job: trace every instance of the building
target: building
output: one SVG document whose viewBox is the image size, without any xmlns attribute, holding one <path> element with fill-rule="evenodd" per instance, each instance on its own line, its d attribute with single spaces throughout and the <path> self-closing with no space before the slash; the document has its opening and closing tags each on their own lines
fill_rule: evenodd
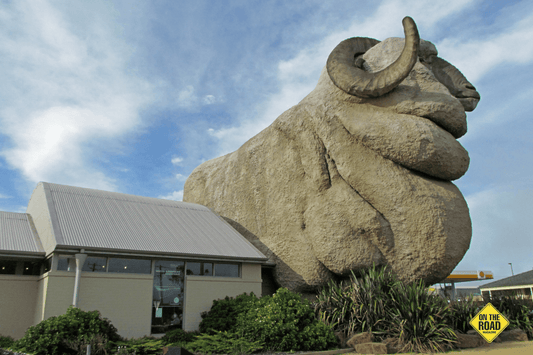
<svg viewBox="0 0 533 355">
<path fill-rule="evenodd" d="M 98 310 L 115 325 L 123 337 L 134 337 L 162 333 L 178 327 L 188 330 L 196 330 L 201 320 L 200 313 L 210 309 L 213 300 L 253 292 L 260 297 L 262 265 L 268 266 L 266 257 L 219 216 L 206 207 L 200 205 L 41 182 L 36 187 L 30 199 L 26 213 L 0 212 L 0 334 L 21 338 L 28 327 L 52 316 L 63 314 L 71 304 L 85 310 Z"/>
<path fill-rule="evenodd" d="M 490 299 L 495 297 L 510 296 L 514 296 L 525 299 L 533 299 L 533 270 L 525 272 L 480 286 L 483 297 Z"/>
<path fill-rule="evenodd" d="M 483 270 L 484 271 L 479 270 L 459 271 L 455 270 L 442 281 L 439 293 L 444 297 L 454 300 L 459 300 L 467 298 L 474 298 L 474 300 L 482 300 L 481 295 L 478 288 L 456 288 L 455 284 L 458 283 L 493 279 L 493 274 L 491 271 Z"/>
</svg>

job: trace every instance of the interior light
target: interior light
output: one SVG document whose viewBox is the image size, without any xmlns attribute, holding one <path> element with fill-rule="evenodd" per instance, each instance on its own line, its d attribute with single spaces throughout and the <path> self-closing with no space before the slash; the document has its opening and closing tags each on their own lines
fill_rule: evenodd
<svg viewBox="0 0 533 355">
<path fill-rule="evenodd" d="M 127 266 L 124 266 L 124 269 L 127 269 Z"/>
</svg>

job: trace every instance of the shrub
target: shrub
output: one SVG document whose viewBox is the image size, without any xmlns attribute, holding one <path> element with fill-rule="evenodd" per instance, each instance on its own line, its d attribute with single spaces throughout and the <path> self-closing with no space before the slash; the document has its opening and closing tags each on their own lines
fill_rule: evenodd
<svg viewBox="0 0 533 355">
<path fill-rule="evenodd" d="M 192 352 L 206 354 L 250 354 L 260 350 L 263 348 L 263 344 L 259 341 L 251 341 L 239 336 L 235 333 L 227 332 L 214 331 L 213 334 L 200 334 L 193 342 L 186 344 L 186 349 Z"/>
<path fill-rule="evenodd" d="M 456 339 L 456 336 L 452 328 L 445 322 L 449 319 L 451 311 L 446 300 L 439 296 L 435 295 L 429 294 L 425 285 L 421 279 L 420 281 L 407 284 L 399 283 L 391 291 L 392 304 L 390 310 L 391 317 L 389 331 L 393 336 L 398 337 L 403 347 L 400 352 L 440 352 L 452 349 Z"/>
<path fill-rule="evenodd" d="M 87 346 L 90 345 L 92 354 L 108 354 L 106 349 L 107 345 L 107 339 L 99 334 L 89 338 L 82 338 L 74 340 L 63 340 L 64 345 L 68 348 L 72 350 L 76 354 L 87 354 Z"/>
<path fill-rule="evenodd" d="M 214 300 L 210 311 L 201 313 L 202 320 L 199 326 L 200 333 L 208 333 L 214 331 L 223 331 L 233 332 L 235 329 L 237 316 L 249 308 L 249 304 L 255 304 L 259 299 L 252 293 L 250 295 L 242 294 L 235 298 L 231 298 L 227 296 L 221 300 Z"/>
<path fill-rule="evenodd" d="M 0 347 L 0 355 L 27 355 L 25 354 L 21 354 L 23 353 L 14 352 L 9 350 L 1 349 Z"/>
<path fill-rule="evenodd" d="M 452 329 L 457 330 L 465 334 L 468 332 L 466 331 L 473 329 L 470 322 L 479 311 L 477 304 L 473 300 L 472 298 L 466 300 L 460 301 L 451 301 L 449 305 L 450 307 L 450 312 L 447 318 L 447 323 Z"/>
<path fill-rule="evenodd" d="M 14 339 L 12 337 L 8 336 L 4 336 L 0 335 L 0 349 L 6 349 L 10 348 L 13 344 L 14 343 Z"/>
<path fill-rule="evenodd" d="M 187 332 L 182 329 L 175 329 L 166 333 L 161 339 L 162 340 L 164 344 L 173 344 L 177 343 L 184 344 L 189 343 L 195 340 L 196 338 L 200 333 L 198 332 Z"/>
<path fill-rule="evenodd" d="M 315 305 L 315 310 L 319 319 L 331 326 L 337 331 L 343 332 L 348 339 L 353 333 L 365 332 L 372 332 L 378 339 L 385 337 L 388 324 L 387 320 L 389 317 L 388 310 L 391 306 L 391 299 L 389 295 L 392 289 L 397 286 L 398 281 L 392 273 L 384 268 L 374 266 L 362 272 L 358 279 L 352 274 L 349 280 L 338 283 L 332 281 L 325 287 L 320 290 Z"/>
<path fill-rule="evenodd" d="M 112 345 L 111 353 L 120 354 L 150 355 L 162 354 L 162 349 L 165 345 L 163 339 L 157 339 L 153 337 L 146 336 L 141 338 L 132 339 L 113 342 Z"/>
<path fill-rule="evenodd" d="M 75 354 L 76 352 L 66 343 L 73 342 L 79 343 L 91 341 L 95 336 L 101 336 L 104 342 L 120 340 L 116 329 L 108 319 L 102 318 L 98 311 L 86 312 L 71 306 L 64 315 L 49 318 L 32 327 L 28 328 L 23 338 L 17 341 L 13 345 L 13 349 L 20 351 L 28 352 L 36 355 Z"/>
<path fill-rule="evenodd" d="M 533 340 L 533 314 L 531 314 L 532 306 L 531 301 L 519 299 L 515 297 L 508 296 L 500 298 L 494 299 L 491 302 L 494 307 L 505 316 L 510 323 L 508 329 L 512 329 L 519 328 L 527 334 L 529 340 Z"/>
<path fill-rule="evenodd" d="M 317 315 L 323 322 L 332 326 L 335 330 L 344 332 L 347 337 L 354 333 L 365 332 L 372 332 L 379 341 L 388 336 L 398 337 L 402 351 L 443 351 L 452 348 L 456 338 L 453 328 L 450 324 L 452 312 L 446 300 L 438 296 L 429 294 L 427 289 L 422 281 L 408 284 L 401 282 L 387 269 L 374 267 L 362 272 L 357 279 L 352 273 L 351 280 L 339 283 L 331 282 L 321 290 L 317 297 L 315 308 Z M 461 319 L 456 321 L 458 325 L 462 323 Z M 462 309 L 456 312 L 466 311 Z"/>
<path fill-rule="evenodd" d="M 237 318 L 237 333 L 250 340 L 256 340 L 261 342 L 267 350 L 276 351 L 322 350 L 338 343 L 331 328 L 316 319 L 312 308 L 307 300 L 302 300 L 301 296 L 281 287 L 273 296 L 264 296 L 245 312 L 241 313 Z"/>
</svg>

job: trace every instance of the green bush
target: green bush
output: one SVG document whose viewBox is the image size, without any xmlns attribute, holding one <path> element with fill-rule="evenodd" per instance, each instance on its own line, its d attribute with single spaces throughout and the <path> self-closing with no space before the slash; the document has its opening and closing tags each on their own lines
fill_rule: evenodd
<svg viewBox="0 0 533 355">
<path fill-rule="evenodd" d="M 89 338 L 81 338 L 74 340 L 69 340 L 67 339 L 63 340 L 63 344 L 68 348 L 72 350 L 76 354 L 87 354 L 87 348 L 90 344 L 92 354 L 107 354 L 108 343 L 106 338 L 100 334 Z"/>
<path fill-rule="evenodd" d="M 460 301 L 451 301 L 449 305 L 450 307 L 450 313 L 447 319 L 448 325 L 453 329 L 459 331 L 464 334 L 466 334 L 468 330 L 472 330 L 473 329 L 470 322 L 474 316 L 478 313 L 479 309 L 478 305 L 474 302 L 473 297 L 469 299 Z"/>
<path fill-rule="evenodd" d="M 371 332 L 378 341 L 391 336 L 398 338 L 403 351 L 443 351 L 452 348 L 456 338 L 453 328 L 449 323 L 452 312 L 446 300 L 437 296 L 429 294 L 425 285 L 421 282 L 406 284 L 399 281 L 388 269 L 373 267 L 360 273 L 358 277 L 352 274 L 350 280 L 338 283 L 331 282 L 319 292 L 315 306 L 315 310 L 319 319 L 331 326 L 337 331 L 343 332 L 348 339 L 353 333 Z M 456 322 L 461 323 L 462 319 Z"/>
<path fill-rule="evenodd" d="M 35 355 L 76 354 L 76 350 L 72 348 L 70 343 L 74 342 L 78 344 L 85 342 L 89 342 L 95 337 L 100 336 L 103 342 L 120 340 L 117 330 L 108 319 L 102 318 L 98 311 L 87 312 L 71 306 L 64 315 L 49 318 L 28 329 L 23 337 L 12 345 L 14 350 L 27 352 Z"/>
<path fill-rule="evenodd" d="M 209 311 L 201 313 L 202 320 L 199 326 L 200 333 L 207 333 L 215 331 L 219 331 L 224 332 L 224 331 L 233 332 L 235 329 L 237 316 L 249 308 L 249 304 L 255 304 L 259 299 L 252 293 L 250 295 L 242 294 L 235 298 L 225 297 L 225 299 L 213 301 L 213 305 Z"/>
<path fill-rule="evenodd" d="M 533 340 L 533 315 L 531 312 L 533 308 L 531 301 L 520 299 L 510 296 L 494 299 L 491 302 L 494 307 L 505 316 L 510 323 L 507 330 L 518 328 L 526 332 L 529 340 Z"/>
<path fill-rule="evenodd" d="M 166 333 L 161 339 L 162 340 L 164 344 L 173 344 L 177 343 L 184 344 L 189 343 L 195 340 L 196 338 L 200 333 L 198 332 L 187 332 L 182 329 L 175 329 Z"/>
<path fill-rule="evenodd" d="M 263 349 L 263 344 L 259 341 L 251 341 L 239 336 L 235 333 L 229 332 L 225 332 L 213 331 L 213 334 L 200 334 L 193 342 L 186 344 L 186 349 L 194 353 L 211 354 L 250 354 Z"/>
<path fill-rule="evenodd" d="M 4 336 L 0 335 L 0 349 L 6 349 L 10 348 L 13 344 L 14 343 L 14 339 L 12 337 L 8 336 Z"/>
<path fill-rule="evenodd" d="M 315 309 L 318 318 L 323 322 L 331 326 L 337 331 L 343 332 L 347 338 L 356 333 L 365 332 L 371 332 L 379 339 L 384 338 L 389 325 L 387 321 L 389 317 L 388 310 L 391 306 L 391 299 L 389 295 L 392 289 L 396 287 L 399 282 L 393 274 L 384 268 L 374 266 L 362 272 L 357 279 L 353 273 L 350 279 L 339 283 L 331 281 L 327 286 L 322 288 L 318 294 Z"/>
<path fill-rule="evenodd" d="M 273 351 L 325 350 L 338 343 L 331 328 L 316 319 L 313 310 L 307 300 L 302 300 L 301 296 L 281 287 L 273 296 L 265 296 L 254 303 L 250 303 L 251 307 L 237 317 L 236 334 L 242 334 L 244 338 L 261 342 L 266 350 Z"/>
<path fill-rule="evenodd" d="M 161 354 L 162 348 L 166 345 L 162 339 L 157 339 L 153 337 L 148 336 L 140 338 L 112 342 L 112 346 L 109 353 L 116 354 L 124 354 L 147 355 L 152 355 Z"/>
<path fill-rule="evenodd" d="M 447 323 L 451 313 L 450 309 L 446 300 L 437 295 L 429 294 L 424 283 L 421 281 L 407 284 L 399 283 L 392 289 L 390 294 L 392 301 L 390 311 L 390 319 L 389 334 L 399 338 L 403 347 L 400 352 L 440 352 L 452 349 L 456 339 L 456 335 L 453 330 Z"/>
</svg>

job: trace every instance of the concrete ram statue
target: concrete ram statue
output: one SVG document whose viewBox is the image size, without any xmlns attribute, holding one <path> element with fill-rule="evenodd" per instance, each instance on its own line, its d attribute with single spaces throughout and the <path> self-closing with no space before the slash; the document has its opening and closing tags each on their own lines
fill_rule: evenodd
<svg viewBox="0 0 533 355">
<path fill-rule="evenodd" d="M 415 22 L 407 16 L 403 21 L 405 39 L 393 38 L 381 42 L 368 38 L 350 38 L 340 43 L 332 52 L 314 90 L 298 104 L 285 112 L 269 126 L 233 153 L 205 162 L 194 170 L 185 184 L 184 200 L 208 206 L 222 216 L 276 264 L 274 275 L 279 285 L 300 292 L 312 292 L 332 278 L 340 278 L 372 265 L 387 265 L 403 280 L 423 279 L 430 284 L 444 279 L 461 260 L 469 247 L 471 238 L 471 223 L 467 204 L 457 187 L 451 182 L 465 174 L 469 164 L 469 155 L 457 140 L 467 132 L 465 111 L 473 111 L 480 98 L 478 92 L 454 66 L 438 57 L 434 44 L 420 40 Z"/>
</svg>

